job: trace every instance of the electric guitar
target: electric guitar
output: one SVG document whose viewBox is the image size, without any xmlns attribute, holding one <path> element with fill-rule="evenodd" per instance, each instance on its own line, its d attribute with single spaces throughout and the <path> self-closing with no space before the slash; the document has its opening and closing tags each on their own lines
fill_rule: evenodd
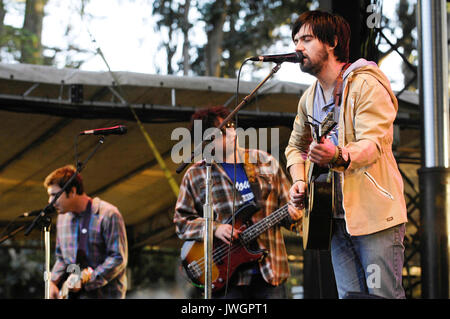
<svg viewBox="0 0 450 319">
<path fill-rule="evenodd" d="M 212 259 L 212 285 L 211 290 L 214 292 L 222 289 L 239 266 L 262 258 L 266 252 L 258 247 L 256 240 L 258 236 L 283 220 L 288 214 L 288 204 L 285 205 L 256 223 L 251 225 L 250 217 L 260 209 L 252 202 L 245 205 L 236 211 L 235 218 L 234 229 L 240 231 L 240 233 L 237 240 L 233 240 L 230 246 L 219 239 L 214 238 L 213 242 Z M 203 241 L 192 241 L 184 242 L 181 252 L 182 265 L 188 276 L 195 284 L 204 286 L 205 282 L 205 269 L 204 246 Z M 231 225 L 231 218 L 225 222 Z M 228 266 L 228 255 L 230 254 L 230 261 Z"/>
<path fill-rule="evenodd" d="M 307 249 L 330 250 L 332 219 L 332 207 L 333 209 L 332 197 L 333 191 L 332 186 L 332 172 L 326 167 L 321 167 L 307 160 L 306 166 L 308 174 L 307 186 L 305 200 L 305 211 L 302 222 L 303 230 L 303 249 Z M 312 137 L 318 143 L 323 143 L 324 138 L 330 133 L 337 124 L 333 119 L 333 112 L 329 112 L 323 121 L 319 124 L 308 122 L 306 123 L 312 126 Z"/>
<path fill-rule="evenodd" d="M 59 299 L 79 299 L 80 291 L 76 292 L 70 291 L 71 288 L 75 287 L 80 281 L 82 285 L 87 282 L 90 278 L 93 271 L 90 267 L 83 269 L 80 273 L 80 269 L 78 265 L 73 265 L 69 265 L 61 286 L 59 292 Z M 70 268 L 70 266 L 75 266 Z"/>
</svg>

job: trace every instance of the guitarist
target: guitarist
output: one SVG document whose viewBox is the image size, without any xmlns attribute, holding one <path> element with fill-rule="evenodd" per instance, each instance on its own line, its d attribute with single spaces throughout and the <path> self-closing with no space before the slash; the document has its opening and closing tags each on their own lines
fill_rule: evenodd
<svg viewBox="0 0 450 319">
<path fill-rule="evenodd" d="M 258 248 L 267 250 L 267 254 L 258 262 L 244 264 L 239 267 L 223 289 L 213 292 L 212 298 L 240 299 L 245 298 L 286 298 L 283 282 L 290 276 L 284 240 L 280 228 L 280 224 L 289 229 L 296 226 L 295 222 L 301 218 L 301 211 L 289 205 L 289 215 L 278 225 L 261 234 L 257 239 Z M 251 217 L 253 224 L 262 219 L 280 207 L 287 203 L 290 184 L 275 158 L 264 152 L 253 149 L 243 149 L 238 147 L 236 154 L 236 208 L 248 201 L 255 201 L 261 209 Z M 232 225 L 224 222 L 232 216 L 234 194 L 233 190 L 234 170 L 234 146 L 236 131 L 232 122 L 227 128 L 217 132 L 214 141 L 216 149 L 216 154 L 223 153 L 223 159 L 216 156 L 212 166 L 212 200 L 215 221 L 213 228 L 214 236 L 228 245 L 233 240 L 237 240 L 239 234 L 237 229 L 232 230 Z M 203 216 L 203 205 L 205 201 L 206 166 L 198 161 L 188 169 L 183 177 L 173 219 L 178 237 L 183 240 L 203 240 L 204 221 Z M 195 126 L 201 125 L 202 136 L 206 129 L 218 127 L 229 114 L 228 109 L 222 106 L 216 106 L 211 108 L 199 110 L 191 117 L 191 132 L 195 131 Z"/>
<path fill-rule="evenodd" d="M 53 205 L 58 213 L 56 228 L 56 240 L 55 263 L 52 269 L 50 291 L 50 298 L 55 299 L 65 297 L 59 292 L 68 289 L 70 294 L 76 293 L 76 297 L 82 299 L 116 299 L 125 297 L 126 290 L 127 240 L 125 226 L 122 216 L 116 207 L 98 198 L 92 198 L 85 193 L 82 177 L 76 170 L 74 166 L 68 165 L 57 169 L 48 175 L 44 182 L 44 186 L 47 190 L 50 202 L 72 176 L 78 174 Z M 81 271 L 75 274 L 70 270 L 76 266 Z"/>
<path fill-rule="evenodd" d="M 307 159 L 316 165 L 330 168 L 333 172 L 334 189 L 333 228 L 331 243 L 331 256 L 339 297 L 344 299 L 351 292 L 376 295 L 387 298 L 405 298 L 402 283 L 402 270 L 404 258 L 403 241 L 407 217 L 403 191 L 403 182 L 392 152 L 393 124 L 398 108 L 397 100 L 391 89 L 389 81 L 375 63 L 360 59 L 349 65 L 349 52 L 350 30 L 348 23 L 342 17 L 319 11 L 302 13 L 293 25 L 292 36 L 296 51 L 302 53 L 304 58 L 300 65 L 302 71 L 314 76 L 318 79 L 301 97 L 290 140 L 286 149 L 287 165 L 294 182 L 290 192 L 292 203 L 303 209 L 307 177 L 305 166 Z M 320 122 L 330 110 L 335 113 L 336 131 L 321 143 L 311 142 L 311 127 L 305 123 L 310 122 L 312 117 Z M 368 283 L 369 275 L 376 275 L 376 280 Z"/>
</svg>

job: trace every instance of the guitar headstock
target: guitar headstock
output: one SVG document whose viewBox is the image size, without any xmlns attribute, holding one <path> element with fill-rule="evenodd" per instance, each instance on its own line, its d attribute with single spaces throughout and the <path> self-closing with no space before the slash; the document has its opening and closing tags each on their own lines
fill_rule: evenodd
<svg viewBox="0 0 450 319">
<path fill-rule="evenodd" d="M 329 112 L 321 123 L 320 126 L 320 133 L 319 140 L 328 135 L 334 128 L 337 124 L 338 123 L 334 121 L 333 111 Z"/>
<path fill-rule="evenodd" d="M 321 142 L 323 138 L 329 134 L 334 128 L 337 124 L 338 123 L 334 121 L 334 115 L 333 110 L 326 115 L 326 116 L 322 122 L 320 122 L 316 120 L 312 117 L 310 116 L 317 124 L 310 122 L 304 122 L 312 127 L 312 136 L 315 141 L 319 143 Z"/>
</svg>

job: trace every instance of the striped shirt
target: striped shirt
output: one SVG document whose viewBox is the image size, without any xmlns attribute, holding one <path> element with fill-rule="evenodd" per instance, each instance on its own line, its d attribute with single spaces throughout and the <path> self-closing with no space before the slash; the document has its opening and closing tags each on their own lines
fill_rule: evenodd
<svg viewBox="0 0 450 319">
<path fill-rule="evenodd" d="M 128 256 L 127 240 L 125 226 L 122 216 L 116 207 L 95 197 L 92 201 L 91 214 L 89 228 L 87 250 L 87 263 L 94 271 L 90 281 L 85 284 L 79 298 L 125 298 L 127 285 L 126 276 L 126 268 Z M 58 215 L 57 220 L 55 262 L 52 271 L 52 281 L 58 283 L 65 273 L 68 266 L 77 262 L 78 239 L 81 220 L 81 214 L 76 214 L 70 212 Z"/>
<path fill-rule="evenodd" d="M 246 159 L 244 167 L 258 204 L 262 208 L 252 216 L 252 222 L 256 223 L 288 202 L 290 183 L 275 158 L 264 152 L 257 150 L 245 150 Z M 200 163 L 196 163 L 189 168 L 183 178 L 180 187 L 180 191 L 175 209 L 174 220 L 178 237 L 183 240 L 203 240 L 204 227 L 203 206 L 205 199 L 206 167 Z M 280 228 L 281 224 L 288 229 L 295 225 L 288 216 L 278 225 L 261 234 L 257 240 L 259 247 L 269 252 L 259 263 L 259 269 L 265 281 L 272 285 L 276 286 L 284 282 L 290 275 L 284 240 Z M 216 227 L 230 218 L 233 211 L 233 183 L 222 167 L 213 162 L 212 169 L 212 202 L 215 219 L 213 228 L 214 232 Z M 252 269 L 237 273 L 237 285 L 250 285 Z M 236 191 L 236 208 L 244 203 L 240 193 Z"/>
</svg>

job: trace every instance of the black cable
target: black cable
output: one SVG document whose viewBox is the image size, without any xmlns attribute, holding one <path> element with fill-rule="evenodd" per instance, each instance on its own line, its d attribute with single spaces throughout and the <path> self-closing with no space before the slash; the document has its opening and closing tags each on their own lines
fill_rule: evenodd
<svg viewBox="0 0 450 319">
<path fill-rule="evenodd" d="M 236 112 L 235 117 L 235 133 L 233 149 L 233 165 L 234 169 L 233 184 L 233 193 L 232 216 L 232 226 L 230 242 L 228 246 L 227 261 L 227 270 L 225 290 L 224 296 L 227 296 L 229 277 L 229 273 L 231 257 L 231 249 L 234 230 L 235 222 L 236 200 L 237 191 L 236 187 L 237 173 L 237 137 L 236 130 L 238 126 L 238 112 Z M 240 77 L 241 71 L 246 62 L 250 61 L 250 58 L 247 58 L 241 65 L 238 72 L 236 94 L 236 106 L 239 105 L 239 91 Z"/>
</svg>

